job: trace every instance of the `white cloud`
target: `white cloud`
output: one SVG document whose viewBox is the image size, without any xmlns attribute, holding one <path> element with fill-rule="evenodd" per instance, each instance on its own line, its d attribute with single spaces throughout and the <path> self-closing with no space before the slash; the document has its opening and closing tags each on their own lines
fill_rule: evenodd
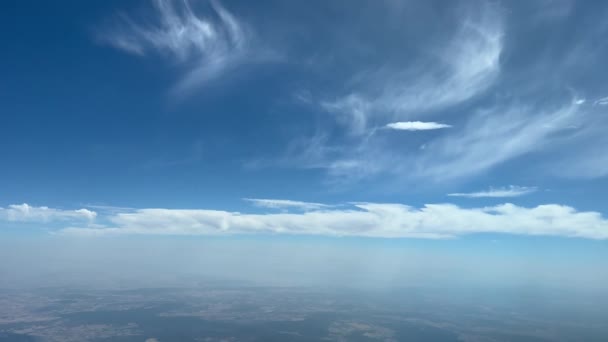
<svg viewBox="0 0 608 342">
<path fill-rule="evenodd" d="M 279 209 L 291 209 L 310 210 L 314 210 L 326 208 L 331 207 L 325 204 L 319 203 L 298 201 L 279 199 L 266 199 L 246 198 L 243 199 L 247 201 L 258 207 L 266 208 Z"/>
<path fill-rule="evenodd" d="M 182 1 L 156 0 L 154 3 L 158 18 L 156 23 L 151 25 L 140 24 L 128 17 L 123 17 L 123 24 L 104 32 L 101 36 L 101 40 L 117 48 L 130 53 L 143 56 L 153 52 L 169 57 L 176 62 L 184 65 L 189 70 L 178 85 L 176 91 L 184 91 L 211 79 L 216 77 L 231 67 L 243 62 L 245 57 L 250 51 L 252 37 L 241 23 L 217 1 L 209 2 L 216 15 L 215 18 L 202 18 L 195 13 L 188 0 Z"/>
<path fill-rule="evenodd" d="M 581 212 L 567 206 L 550 204 L 529 208 L 508 204 L 479 208 L 462 208 L 452 204 L 430 204 L 417 208 L 401 204 L 367 203 L 354 203 L 352 208 L 333 209 L 298 213 L 283 213 L 249 214 L 216 210 L 140 209 L 131 213 L 119 213 L 106 218 L 112 225 L 107 228 L 67 228 L 61 231 L 65 234 L 86 235 L 129 234 L 200 235 L 245 234 L 263 233 L 309 235 L 374 237 L 393 238 L 449 238 L 478 233 L 499 233 L 529 235 L 546 235 L 595 239 L 608 239 L 608 221 L 596 212 Z"/>
<path fill-rule="evenodd" d="M 0 208 L 0 219 L 2 219 L 13 222 L 46 222 L 62 220 L 92 220 L 96 218 L 97 213 L 88 209 L 66 210 L 50 208 L 45 206 L 36 207 L 25 204 L 18 204 L 9 205 L 8 208 Z"/>
<path fill-rule="evenodd" d="M 450 125 L 434 122 L 409 121 L 405 122 L 396 122 L 387 124 L 386 127 L 391 129 L 400 130 L 414 131 L 423 130 L 433 130 L 453 127 Z"/>
<path fill-rule="evenodd" d="M 493 198 L 516 197 L 522 196 L 537 191 L 536 187 L 510 186 L 506 188 L 492 188 L 486 191 L 473 192 L 469 193 L 451 193 L 447 196 L 457 197 L 478 198 L 488 197 Z"/>
</svg>

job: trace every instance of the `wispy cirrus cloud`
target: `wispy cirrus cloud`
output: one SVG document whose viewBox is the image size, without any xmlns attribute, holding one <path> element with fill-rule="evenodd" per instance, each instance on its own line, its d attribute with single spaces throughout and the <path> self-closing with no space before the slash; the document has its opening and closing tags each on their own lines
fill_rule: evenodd
<svg viewBox="0 0 608 342">
<path fill-rule="evenodd" d="M 171 209 L 139 209 L 133 212 L 110 215 L 105 219 L 110 223 L 105 227 L 69 227 L 59 231 L 63 234 L 92 236 L 114 234 L 198 235 L 255 234 L 276 234 L 397 238 L 450 238 L 479 233 L 499 233 L 525 235 L 543 235 L 597 239 L 608 239 L 608 221 L 596 212 L 582 212 L 568 206 L 549 204 L 526 208 L 507 203 L 490 207 L 464 208 L 451 204 L 428 204 L 418 208 L 400 204 L 374 203 L 353 203 L 348 207 L 292 213 L 274 213 L 250 214 L 217 210 L 193 209 L 189 210 Z"/>
<path fill-rule="evenodd" d="M 503 47 L 503 20 L 499 8 L 493 4 L 485 3 L 476 8 L 470 8 L 453 35 L 443 45 L 445 49 L 433 53 L 428 57 L 434 59 L 435 63 L 419 63 L 405 67 L 401 66 L 389 71 L 364 71 L 364 76 L 351 91 L 335 99 L 322 102 L 321 106 L 328 111 L 337 114 L 338 120 L 347 123 L 355 133 L 363 133 L 368 122 L 376 121 L 378 117 L 387 117 L 393 120 L 409 118 L 414 114 L 437 110 L 465 101 L 481 93 L 494 83 L 500 71 L 500 57 Z"/>
<path fill-rule="evenodd" d="M 438 183 L 466 179 L 492 169 L 504 163 L 529 154 L 550 149 L 567 133 L 577 132 L 576 126 L 584 123 L 582 114 L 584 110 L 576 98 L 568 102 L 557 104 L 525 104 L 509 101 L 478 110 L 467 118 L 464 123 L 457 128 L 450 128 L 449 132 L 433 138 L 418 148 L 411 148 L 405 153 L 406 146 L 396 152 L 390 140 L 386 141 L 377 139 L 376 135 L 366 135 L 357 143 L 336 147 L 318 143 L 308 145 L 308 149 L 314 147 L 315 165 L 322 165 L 332 177 L 355 180 L 380 174 L 395 175 L 407 174 L 410 180 L 424 180 Z M 407 124 L 407 128 L 425 126 L 420 124 Z"/>
<path fill-rule="evenodd" d="M 488 190 L 475 192 L 463 193 L 451 193 L 447 196 L 455 197 L 478 198 L 486 198 L 484 197 L 493 198 L 518 197 L 532 193 L 538 190 L 536 187 L 532 187 L 514 186 L 512 185 L 508 187 L 498 188 L 491 188 Z"/>
<path fill-rule="evenodd" d="M 384 127 L 396 130 L 416 131 L 425 130 L 433 130 L 452 127 L 451 125 L 434 122 L 409 121 L 408 121 L 404 122 L 396 122 L 388 124 Z"/>
<path fill-rule="evenodd" d="M 10 222 L 44 222 L 59 221 L 82 220 L 94 220 L 98 216 L 96 212 L 84 208 L 75 210 L 67 210 L 45 207 L 47 206 L 31 206 L 25 203 L 21 204 L 13 204 L 5 208 L 0 207 L 0 218 Z"/>
<path fill-rule="evenodd" d="M 219 76 L 231 68 L 245 62 L 247 58 L 253 59 L 260 56 L 254 53 L 253 35 L 247 27 L 217 1 L 210 1 L 211 14 L 204 17 L 196 12 L 190 1 L 154 0 L 154 7 L 156 18 L 154 22 L 145 23 L 130 16 L 122 15 L 114 27 L 106 28 L 99 36 L 101 41 L 131 54 L 142 56 L 154 53 L 167 57 L 185 69 L 185 74 L 177 84 L 176 91 L 184 92 Z"/>
<path fill-rule="evenodd" d="M 540 162 L 521 166 L 533 172 L 551 169 L 548 174 L 580 179 L 604 177 L 608 174 L 605 153 L 606 141 L 603 137 L 607 121 L 602 109 L 608 102 L 608 98 L 589 97 L 603 91 L 579 82 L 585 79 L 594 80 L 594 68 L 581 69 L 580 65 L 596 65 L 606 53 L 606 45 L 596 43 L 605 35 L 606 25 L 589 25 L 581 28 L 581 32 L 567 42 L 555 43 L 547 42 L 532 53 L 520 42 L 537 23 L 535 14 L 526 19 L 535 24 L 520 31 L 504 24 L 507 12 L 493 2 L 483 2 L 464 8 L 461 18 L 455 18 L 454 30 L 442 30 L 434 38 L 434 51 L 425 58 L 405 58 L 402 66 L 399 59 L 391 59 L 386 62 L 364 64 L 333 98 L 317 101 L 341 129 L 333 127 L 312 137 L 303 152 L 315 151 L 317 153 L 294 153 L 298 161 L 304 156 L 313 155 L 308 164 L 326 168 L 329 178 L 356 181 L 364 178 L 401 183 L 419 182 L 432 183 L 460 182 L 502 167 L 508 168 L 534 152 Z M 439 134 L 417 135 L 377 134 L 379 128 L 415 130 L 446 128 L 442 121 L 455 125 Z M 545 25 L 562 25 L 551 20 Z M 318 136 L 325 137 L 320 147 Z M 570 9 L 562 14 L 571 15 Z M 508 183 L 518 183 L 514 178 Z"/>
<path fill-rule="evenodd" d="M 479 6 L 468 6 L 463 8 L 453 27 L 445 30 L 432 50 L 427 50 L 423 43 L 419 48 L 424 51 L 423 58 L 408 59 L 403 65 L 397 62 L 363 65 L 355 75 L 334 98 L 320 96 L 307 97 L 307 104 L 316 103 L 327 112 L 339 128 L 329 125 L 317 127 L 316 134 L 299 150 L 289 151 L 293 161 L 304 167 L 314 167 L 325 168 L 330 178 L 348 182 L 381 174 L 397 174 L 415 176 L 416 168 L 425 163 L 420 154 L 431 155 L 425 151 L 418 150 L 421 145 L 427 146 L 427 142 L 411 147 L 399 142 L 399 149 L 395 149 L 395 138 L 374 134 L 379 128 L 414 131 L 450 128 L 447 124 L 434 121 L 410 121 L 414 116 L 419 117 L 442 114 L 449 109 L 484 93 L 498 80 L 501 70 L 500 58 L 503 50 L 504 22 L 502 9 L 494 3 L 480 1 Z"/>
<path fill-rule="evenodd" d="M 560 137 L 559 133 L 571 130 L 573 125 L 579 121 L 581 109 L 575 100 L 567 104 L 555 105 L 551 108 L 544 106 L 534 106 L 509 103 L 485 109 L 472 116 L 463 129 L 430 142 L 427 146 L 424 154 L 416 157 L 420 176 L 433 178 L 440 181 L 468 177 L 487 170 L 509 160 L 546 148 L 550 142 L 555 141 Z"/>
<path fill-rule="evenodd" d="M 244 200 L 250 202 L 255 206 L 263 208 L 280 209 L 296 209 L 308 211 L 309 210 L 316 210 L 330 207 L 330 205 L 319 203 L 298 201 L 282 199 L 268 199 L 248 198 L 244 198 Z"/>
</svg>

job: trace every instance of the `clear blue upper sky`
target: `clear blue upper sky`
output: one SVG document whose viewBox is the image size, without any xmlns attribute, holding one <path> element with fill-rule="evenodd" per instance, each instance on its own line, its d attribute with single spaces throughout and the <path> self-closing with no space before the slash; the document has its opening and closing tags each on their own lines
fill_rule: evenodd
<svg viewBox="0 0 608 342">
<path fill-rule="evenodd" d="M 142 233 L 215 234 L 219 232 L 282 232 L 302 234 L 396 237 L 450 237 L 482 232 L 608 238 L 608 68 L 608 3 L 601 1 L 307 1 L 303 2 L 267 1 L 159 1 L 74 1 L 60 2 L 3 1 L 0 5 L 0 220 L 9 227 L 42 223 L 69 233 Z"/>
</svg>

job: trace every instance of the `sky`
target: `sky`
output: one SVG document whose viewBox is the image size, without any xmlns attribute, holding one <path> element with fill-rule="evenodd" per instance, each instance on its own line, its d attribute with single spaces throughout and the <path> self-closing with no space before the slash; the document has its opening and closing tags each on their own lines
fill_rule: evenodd
<svg viewBox="0 0 608 342">
<path fill-rule="evenodd" d="M 49 244 L 76 239 L 106 239 L 170 241 L 221 239 L 277 239 L 310 243 L 319 237 L 337 245 L 344 238 L 360 243 L 431 244 L 426 254 L 476 245 L 476 259 L 488 253 L 487 244 L 519 261 L 521 251 L 550 246 L 544 261 L 552 264 L 555 247 L 573 251 L 587 267 L 608 255 L 608 86 L 605 62 L 608 58 L 608 4 L 601 1 L 319 1 L 155 1 L 51 2 L 7 1 L 0 4 L 0 37 L 2 44 L 0 75 L 0 236 L 8 246 L 15 241 L 26 244 L 8 257 L 36 248 L 37 240 Z"/>
</svg>

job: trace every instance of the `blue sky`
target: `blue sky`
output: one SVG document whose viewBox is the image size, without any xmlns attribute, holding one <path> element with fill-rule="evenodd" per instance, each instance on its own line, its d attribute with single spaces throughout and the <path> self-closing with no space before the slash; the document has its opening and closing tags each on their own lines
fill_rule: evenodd
<svg viewBox="0 0 608 342">
<path fill-rule="evenodd" d="M 160 1 L 47 3 L 7 2 L 0 5 L 0 34 L 3 44 L 0 87 L 0 150 L 0 224 L 9 230 L 72 235 L 254 235 L 258 234 L 447 239 L 482 234 L 506 234 L 601 240 L 608 238 L 608 134 L 608 87 L 604 65 L 608 54 L 608 5 L 600 1 L 458 2 L 407 1 L 337 2 Z"/>
</svg>

